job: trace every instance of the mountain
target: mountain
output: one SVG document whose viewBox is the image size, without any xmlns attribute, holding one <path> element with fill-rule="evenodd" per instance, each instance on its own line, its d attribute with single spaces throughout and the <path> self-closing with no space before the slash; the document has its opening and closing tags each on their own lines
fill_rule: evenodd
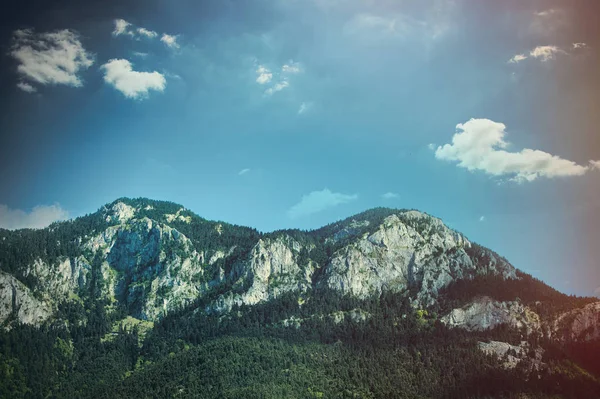
<svg viewBox="0 0 600 399">
<path fill-rule="evenodd" d="M 130 397 L 137 394 L 146 397 L 513 397 L 600 397 L 600 363 L 591 353 L 600 348 L 600 301 L 565 295 L 513 267 L 506 259 L 447 227 L 440 219 L 418 211 L 376 208 L 312 231 L 288 230 L 264 233 L 251 228 L 203 219 L 181 205 L 163 201 L 121 198 L 92 214 L 37 230 L 0 231 L 0 374 L 0 397 Z"/>
</svg>

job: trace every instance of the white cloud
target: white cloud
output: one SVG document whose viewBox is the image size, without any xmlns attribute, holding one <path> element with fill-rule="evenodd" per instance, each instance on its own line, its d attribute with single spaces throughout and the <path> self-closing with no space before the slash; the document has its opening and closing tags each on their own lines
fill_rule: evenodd
<svg viewBox="0 0 600 399">
<path fill-rule="evenodd" d="M 145 98 L 150 90 L 162 92 L 166 85 L 166 79 L 160 72 L 140 72 L 132 70 L 132 65 L 128 60 L 122 59 L 112 59 L 101 67 L 105 72 L 104 78 L 105 82 L 113 86 L 128 98 Z"/>
<path fill-rule="evenodd" d="M 435 150 L 435 144 L 431 143 L 429 143 L 427 147 L 428 147 L 429 150 Z"/>
<path fill-rule="evenodd" d="M 300 115 L 301 115 L 307 112 L 312 108 L 313 104 L 312 102 L 302 102 L 299 108 L 298 113 Z"/>
<path fill-rule="evenodd" d="M 272 79 L 273 75 L 269 69 L 262 65 L 259 65 L 256 71 L 258 75 L 256 82 L 260 84 L 264 84 L 269 83 Z"/>
<path fill-rule="evenodd" d="M 143 52 L 133 52 L 133 56 L 134 55 L 141 58 L 145 58 L 150 54 Z"/>
<path fill-rule="evenodd" d="M 287 80 L 283 80 L 283 81 L 276 83 L 273 87 L 269 88 L 265 91 L 265 94 L 270 95 L 271 95 L 288 87 L 289 87 L 289 83 Z"/>
<path fill-rule="evenodd" d="M 545 62 L 555 58 L 556 54 L 561 53 L 566 53 L 556 46 L 539 46 L 530 51 L 530 56 L 537 58 L 541 58 L 541 62 Z"/>
<path fill-rule="evenodd" d="M 303 196 L 300 202 L 291 207 L 288 211 L 288 216 L 291 218 L 296 218 L 306 216 L 323 211 L 341 204 L 348 203 L 357 199 L 358 195 L 354 194 L 350 195 L 346 194 L 332 192 L 326 188 L 320 191 L 315 191 Z"/>
<path fill-rule="evenodd" d="M 28 93 L 33 93 L 37 92 L 37 89 L 31 85 L 25 82 L 18 82 L 17 85 L 18 88 Z"/>
<path fill-rule="evenodd" d="M 130 23 L 122 19 L 115 19 L 114 22 L 115 27 L 112 33 L 115 36 L 124 35 L 124 34 L 132 36 L 135 34 L 133 32 L 128 29 L 131 25 Z"/>
<path fill-rule="evenodd" d="M 387 192 L 387 193 L 382 194 L 382 198 L 387 200 L 399 198 L 399 195 L 396 193 L 391 192 Z"/>
<path fill-rule="evenodd" d="M 249 168 L 245 168 L 241 170 L 240 170 L 238 174 L 239 176 L 240 174 L 240 176 L 245 174 L 251 171 L 250 170 Z"/>
<path fill-rule="evenodd" d="M 507 62 L 512 63 L 518 63 L 528 58 L 528 57 L 523 54 L 518 54 L 514 56 Z"/>
<path fill-rule="evenodd" d="M 141 27 L 137 29 L 137 32 L 141 35 L 150 38 L 154 38 L 159 35 L 158 34 L 157 32 L 146 29 L 146 28 Z"/>
<path fill-rule="evenodd" d="M 586 43 L 577 42 L 579 43 L 573 43 L 572 46 L 574 49 L 584 48 L 588 46 L 587 45 Z"/>
<path fill-rule="evenodd" d="M 5 205 L 0 203 L 0 228 L 10 229 L 33 228 L 42 228 L 47 226 L 56 221 L 68 219 L 69 215 L 67 211 L 61 208 L 59 204 L 56 204 L 49 206 L 40 205 L 35 207 L 29 212 L 18 209 L 12 209 Z"/>
<path fill-rule="evenodd" d="M 592 169 L 600 170 L 600 160 L 590 160 L 589 162 Z"/>
<path fill-rule="evenodd" d="M 302 72 L 301 66 L 300 64 L 296 62 L 291 61 L 287 64 L 282 65 L 282 71 L 283 73 L 296 74 Z"/>
<path fill-rule="evenodd" d="M 82 70 L 89 68 L 93 63 L 93 57 L 83 47 L 76 32 L 65 30 L 38 34 L 31 30 L 27 29 L 14 31 L 10 55 L 16 59 L 19 63 L 17 70 L 25 79 L 41 84 L 62 84 L 77 87 L 81 86 L 82 82 L 78 74 Z"/>
<path fill-rule="evenodd" d="M 171 35 L 164 33 L 166 34 L 163 34 L 160 40 L 169 47 L 172 48 L 179 48 L 180 46 L 177 41 L 177 35 Z"/>
<path fill-rule="evenodd" d="M 525 149 L 518 152 L 511 152 L 504 150 L 510 145 L 504 138 L 506 134 L 504 124 L 495 122 L 488 119 L 472 119 L 467 122 L 456 126 L 457 130 L 452 139 L 452 144 L 448 144 L 438 147 L 435 153 L 435 157 L 441 160 L 458 162 L 458 166 L 473 171 L 479 170 L 494 176 L 510 176 L 513 181 L 521 182 L 532 181 L 539 177 L 552 178 L 556 177 L 577 176 L 585 174 L 590 168 L 539 150 Z"/>
<path fill-rule="evenodd" d="M 479 220 L 480 222 L 484 222 L 486 220 L 485 216 L 480 216 Z"/>
</svg>

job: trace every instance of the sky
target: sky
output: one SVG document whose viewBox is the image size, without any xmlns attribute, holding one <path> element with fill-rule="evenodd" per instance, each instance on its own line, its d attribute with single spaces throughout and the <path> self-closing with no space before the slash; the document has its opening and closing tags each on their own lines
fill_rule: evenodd
<svg viewBox="0 0 600 399">
<path fill-rule="evenodd" d="M 88 1 L 85 8 L 75 2 L 23 0 L 0 16 L 0 228 L 43 227 L 54 221 L 88 214 L 119 197 L 146 197 L 177 202 L 201 216 L 270 231 L 283 228 L 313 229 L 376 206 L 418 209 L 439 217 L 472 240 L 497 251 L 517 267 L 569 294 L 600 295 L 600 131 L 600 29 L 595 18 L 600 10 L 598 1 L 353 0 L 145 1 Z"/>
</svg>

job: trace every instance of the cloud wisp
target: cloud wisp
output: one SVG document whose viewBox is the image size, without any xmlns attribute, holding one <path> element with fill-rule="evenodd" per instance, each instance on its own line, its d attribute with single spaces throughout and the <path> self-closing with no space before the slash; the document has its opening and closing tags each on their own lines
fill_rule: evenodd
<svg viewBox="0 0 600 399">
<path fill-rule="evenodd" d="M 79 75 L 80 71 L 87 69 L 94 63 L 93 56 L 85 50 L 76 32 L 67 29 L 48 33 L 36 33 L 31 29 L 15 30 L 13 35 L 10 55 L 19 62 L 17 70 L 22 77 L 30 82 L 45 85 L 65 85 L 79 88 L 83 83 Z M 23 83 L 19 88 L 28 92 L 37 91 L 30 83 Z"/>
<path fill-rule="evenodd" d="M 252 169 L 246 168 L 243 169 L 238 172 L 238 175 L 242 176 L 243 175 L 247 174 Z"/>
<path fill-rule="evenodd" d="M 155 31 L 142 27 L 137 27 L 123 19 L 114 19 L 114 29 L 112 33 L 114 37 L 123 36 L 128 36 L 139 41 L 141 38 L 150 39 L 155 39 L 160 35 Z M 164 32 L 160 37 L 160 41 L 170 48 L 175 49 L 181 48 L 177 40 L 179 35 L 171 35 Z"/>
<path fill-rule="evenodd" d="M 562 48 L 554 45 L 544 45 L 542 46 L 538 46 L 529 51 L 528 54 L 521 53 L 514 56 L 508 60 L 508 63 L 517 64 L 528 59 L 537 59 L 543 62 L 547 62 L 555 59 L 559 55 L 573 55 Z M 581 49 L 586 47 L 586 43 L 573 43 L 572 48 L 574 50 Z"/>
<path fill-rule="evenodd" d="M 300 201 L 288 210 L 288 216 L 293 219 L 295 219 L 307 216 L 347 203 L 354 201 L 359 198 L 357 194 L 346 194 L 333 192 L 326 188 L 320 191 L 314 191 L 302 197 Z"/>
<path fill-rule="evenodd" d="M 163 74 L 156 71 L 152 72 L 142 72 L 134 71 L 132 65 L 128 60 L 122 59 L 112 59 L 101 67 L 105 73 L 104 78 L 105 82 L 111 85 L 123 94 L 128 98 L 137 99 L 141 99 L 146 98 L 151 90 L 163 92 L 166 86 L 166 80 Z"/>
<path fill-rule="evenodd" d="M 387 192 L 383 194 L 382 195 L 381 197 L 386 200 L 396 199 L 400 197 L 399 196 L 397 193 L 391 192 Z"/>
<path fill-rule="evenodd" d="M 51 206 L 40 205 L 35 207 L 29 212 L 18 209 L 12 209 L 5 205 L 0 203 L 0 228 L 8 229 L 10 230 L 28 228 L 44 228 L 54 222 L 64 220 L 69 218 L 69 213 L 58 204 L 50 205 Z"/>
<path fill-rule="evenodd" d="M 511 144 L 505 140 L 506 132 L 506 125 L 487 119 L 472 119 L 456 126 L 457 131 L 452 138 L 452 143 L 438 147 L 435 152 L 435 157 L 440 160 L 458 162 L 458 166 L 471 171 L 480 171 L 493 176 L 507 176 L 511 180 L 521 183 L 533 181 L 541 177 L 550 178 L 576 176 L 581 176 L 590 170 L 594 166 L 583 166 L 576 163 L 539 150 L 527 149 L 516 152 L 511 152 L 506 150 Z"/>
</svg>

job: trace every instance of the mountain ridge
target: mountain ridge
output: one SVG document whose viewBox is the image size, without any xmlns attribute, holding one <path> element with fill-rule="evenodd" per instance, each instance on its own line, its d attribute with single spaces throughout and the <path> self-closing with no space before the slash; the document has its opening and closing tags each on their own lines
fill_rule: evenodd
<svg viewBox="0 0 600 399">
<path fill-rule="evenodd" d="M 540 377 L 553 370 L 553 363 L 565 357 L 555 351 L 571 350 L 573 358 L 595 371 L 595 361 L 584 354 L 600 340 L 600 303 L 597 299 L 564 295 L 513 266 L 503 257 L 447 227 L 440 219 L 416 210 L 375 208 L 310 231 L 291 229 L 263 233 L 251 228 L 204 219 L 178 204 L 163 201 L 121 198 L 100 208 L 97 212 L 37 230 L 0 230 L 0 338 L 18 336 L 56 336 L 48 351 L 58 346 L 74 363 L 73 347 L 83 356 L 86 341 L 94 344 L 99 354 L 111 349 L 121 356 L 122 349 L 111 347 L 115 341 L 127 346 L 137 359 L 121 367 L 136 376 L 153 369 L 136 364 L 145 357 L 161 363 L 169 352 L 229 336 L 288 337 L 330 344 L 340 342 L 387 348 L 391 341 L 395 345 L 438 345 L 432 337 L 442 334 L 460 345 L 468 345 L 476 361 L 487 362 L 485 356 L 502 360 L 492 367 Z M 589 381 L 586 373 L 569 368 L 569 373 Z M 438 356 L 448 360 L 440 346 Z"/>
</svg>

